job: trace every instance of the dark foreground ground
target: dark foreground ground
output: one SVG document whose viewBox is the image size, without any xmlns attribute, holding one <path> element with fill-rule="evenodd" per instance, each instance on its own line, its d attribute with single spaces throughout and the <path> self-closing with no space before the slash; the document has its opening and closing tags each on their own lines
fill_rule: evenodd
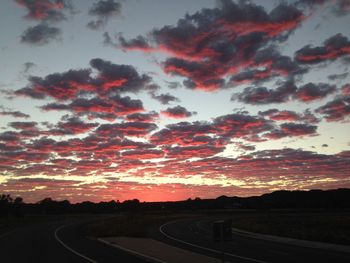
<svg viewBox="0 0 350 263">
<path fill-rule="evenodd" d="M 212 240 L 212 222 L 221 218 L 232 218 L 234 227 L 274 234 L 279 234 L 282 228 L 286 235 L 303 235 L 315 240 L 326 237 L 328 241 L 335 240 L 349 242 L 349 211 L 326 211 L 322 210 L 302 211 L 289 210 L 277 211 L 244 211 L 233 211 L 187 212 L 162 211 L 143 213 L 139 212 L 102 216 L 49 217 L 46 221 L 43 217 L 37 222 L 21 224 L 17 222 L 15 227 L 0 234 L 0 248 L 1 262 L 9 262 L 13 263 L 22 262 L 146 262 L 119 250 L 108 246 L 96 240 L 96 237 L 121 235 L 125 236 L 150 237 L 172 245 L 217 258 L 221 258 L 221 244 Z M 308 248 L 258 239 L 233 232 L 233 240 L 224 244 L 227 262 L 350 262 L 350 253 Z"/>
</svg>

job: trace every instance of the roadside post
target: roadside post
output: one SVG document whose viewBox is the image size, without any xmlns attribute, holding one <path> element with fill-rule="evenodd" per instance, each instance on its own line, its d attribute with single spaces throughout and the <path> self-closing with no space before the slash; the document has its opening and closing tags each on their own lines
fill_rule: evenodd
<svg viewBox="0 0 350 263">
<path fill-rule="evenodd" d="M 231 241 L 232 241 L 232 220 L 218 220 L 213 223 L 213 240 L 216 242 L 220 242 L 220 244 L 222 255 L 221 260 L 222 258 L 222 263 L 226 262 L 225 261 L 225 249 L 224 242 Z"/>
</svg>

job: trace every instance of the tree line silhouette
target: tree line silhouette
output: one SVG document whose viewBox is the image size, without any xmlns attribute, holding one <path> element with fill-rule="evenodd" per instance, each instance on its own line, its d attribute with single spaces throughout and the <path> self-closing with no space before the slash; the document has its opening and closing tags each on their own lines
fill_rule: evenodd
<svg viewBox="0 0 350 263">
<path fill-rule="evenodd" d="M 0 195 L 0 217 L 11 215 L 21 217 L 27 214 L 69 214 L 92 213 L 112 213 L 130 211 L 165 210 L 185 210 L 240 209 L 305 209 L 310 208 L 339 209 L 350 208 L 350 189 L 337 189 L 334 190 L 287 191 L 283 190 L 257 196 L 247 197 L 233 197 L 221 196 L 215 199 L 202 199 L 198 198 L 181 201 L 167 202 L 141 202 L 137 199 L 128 200 L 121 202 L 112 200 L 108 202 L 100 202 L 96 203 L 88 201 L 73 204 L 66 200 L 58 201 L 50 198 L 46 198 L 36 203 L 25 203 L 21 197 L 12 198 L 9 194 L 4 194 Z"/>
</svg>

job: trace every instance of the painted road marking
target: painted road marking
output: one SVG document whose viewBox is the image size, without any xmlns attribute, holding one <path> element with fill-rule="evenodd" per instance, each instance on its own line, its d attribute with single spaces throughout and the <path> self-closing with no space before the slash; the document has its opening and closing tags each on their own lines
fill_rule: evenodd
<svg viewBox="0 0 350 263">
<path fill-rule="evenodd" d="M 223 253 L 220 251 L 216 250 L 190 243 L 176 238 L 171 236 L 164 232 L 163 228 L 167 225 L 174 223 L 178 222 L 177 221 L 173 221 L 164 224 L 159 227 L 159 231 L 165 236 L 168 238 L 176 241 L 182 243 L 198 248 L 215 253 L 220 255 Z M 224 253 L 232 257 L 243 259 L 249 261 L 261 263 L 268 263 L 265 261 L 259 260 L 251 258 L 238 255 L 229 253 Z"/>
<path fill-rule="evenodd" d="M 143 254 L 134 250 L 127 248 L 121 246 L 114 243 L 109 243 L 109 242 L 104 240 L 100 238 L 98 238 L 98 242 L 99 241 L 105 244 L 110 246 L 115 247 L 131 254 L 133 254 L 141 258 L 148 260 L 152 262 L 161 263 L 166 263 L 166 262 L 151 256 Z"/>
<path fill-rule="evenodd" d="M 98 263 L 98 262 L 78 252 L 70 247 L 61 240 L 58 236 L 58 232 L 65 227 L 69 226 L 67 225 L 63 225 L 56 229 L 54 233 L 55 238 L 61 245 L 74 254 L 92 263 Z M 70 223 L 69 225 L 71 225 Z"/>
</svg>

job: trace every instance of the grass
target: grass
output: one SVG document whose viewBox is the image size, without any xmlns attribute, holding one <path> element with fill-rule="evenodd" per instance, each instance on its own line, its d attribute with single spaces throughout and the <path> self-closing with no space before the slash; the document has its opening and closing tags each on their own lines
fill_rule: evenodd
<svg viewBox="0 0 350 263">
<path fill-rule="evenodd" d="M 186 218 L 193 217 L 199 215 L 192 213 L 175 213 L 177 214 L 158 212 L 148 212 L 150 213 L 141 214 L 137 213 L 131 214 L 125 214 L 110 218 L 90 223 L 84 227 L 85 234 L 89 236 L 98 237 L 121 236 L 141 237 L 145 237 L 149 236 L 149 231 L 153 226 L 157 226 L 169 221 L 176 220 L 182 218 Z"/>
<path fill-rule="evenodd" d="M 84 228 L 86 235 L 97 237 L 120 236 L 143 237 L 147 237 L 151 228 L 173 220 L 192 217 L 210 217 L 215 216 L 229 218 L 233 218 L 233 226 L 240 229 L 258 233 L 288 237 L 307 240 L 350 245 L 350 212 L 342 211 L 302 211 L 294 210 L 279 211 L 275 210 L 269 211 L 234 210 L 229 212 L 225 211 L 195 212 L 154 212 L 130 214 L 126 214 L 88 224 Z"/>
<path fill-rule="evenodd" d="M 350 212 L 299 212 L 263 212 L 251 214 L 238 214 L 232 217 L 233 221 L 233 226 L 240 229 L 258 233 L 274 235 L 294 238 L 306 240 L 317 241 L 350 245 Z"/>
</svg>

